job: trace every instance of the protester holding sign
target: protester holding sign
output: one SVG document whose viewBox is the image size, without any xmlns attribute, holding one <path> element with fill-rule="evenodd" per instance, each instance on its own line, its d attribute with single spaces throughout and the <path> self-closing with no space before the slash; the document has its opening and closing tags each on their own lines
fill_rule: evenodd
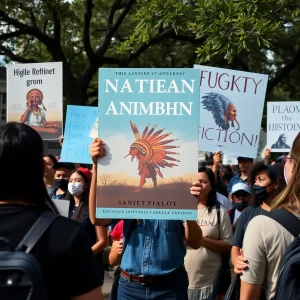
<svg viewBox="0 0 300 300">
<path fill-rule="evenodd" d="M 201 245 L 202 233 L 196 221 L 185 221 L 184 226 L 182 221 L 154 220 L 149 220 L 124 220 L 123 235 L 123 240 L 125 240 L 130 227 L 135 228 L 132 232 L 123 256 L 121 263 L 121 274 L 118 295 L 118 300 L 132 300 L 133 296 L 135 300 L 144 300 L 150 294 L 152 299 L 187 300 L 188 277 L 184 267 L 184 257 L 186 253 L 186 249 L 183 240 L 185 238 L 187 244 L 194 249 L 198 249 Z M 91 222 L 95 225 L 111 224 L 111 220 L 99 219 L 95 219 L 96 209 L 96 184 L 97 178 L 93 175 L 91 186 L 89 203 L 89 207 Z M 93 162 L 93 174 L 97 173 L 97 162 L 99 157 L 105 156 L 106 152 L 103 142 L 96 138 L 90 147 L 90 152 Z M 199 201 L 195 198 L 196 203 Z"/>
</svg>

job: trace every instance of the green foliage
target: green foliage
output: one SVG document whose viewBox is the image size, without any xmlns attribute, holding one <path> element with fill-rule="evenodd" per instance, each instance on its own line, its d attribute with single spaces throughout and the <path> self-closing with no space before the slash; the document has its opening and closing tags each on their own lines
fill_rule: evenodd
<svg viewBox="0 0 300 300">
<path fill-rule="evenodd" d="M 195 62 L 216 66 L 270 74 L 269 98 L 298 99 L 300 95 L 298 80 L 300 56 L 300 0 L 135 0 L 76 0 L 69 2 L 62 0 L 1 0 L 0 5 L 0 54 L 4 55 L 7 63 L 11 61 L 25 62 L 64 61 L 64 93 L 69 103 L 80 104 L 89 103 L 95 99 L 97 88 L 97 68 L 102 67 L 192 67 Z M 86 7 L 90 7 L 90 19 L 86 19 L 89 11 Z M 87 101 L 91 92 L 94 96 Z M 83 31 L 87 24 L 88 32 Z M 19 30 L 21 34 L 13 34 Z"/>
</svg>

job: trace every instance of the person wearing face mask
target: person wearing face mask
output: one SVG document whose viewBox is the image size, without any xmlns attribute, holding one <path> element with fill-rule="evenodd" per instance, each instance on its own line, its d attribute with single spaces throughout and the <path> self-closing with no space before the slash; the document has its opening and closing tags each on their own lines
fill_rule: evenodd
<svg viewBox="0 0 300 300">
<path fill-rule="evenodd" d="M 51 199 L 56 200 L 65 199 L 66 193 L 68 189 L 68 185 L 70 176 L 73 169 L 74 171 L 75 167 L 76 166 L 72 163 L 63 162 L 59 162 L 55 164 L 54 163 L 53 167 L 55 171 L 54 175 L 56 187 L 50 195 L 49 195 Z"/>
<path fill-rule="evenodd" d="M 108 245 L 108 239 L 107 228 L 102 226 L 93 226 L 89 218 L 89 209 L 88 205 L 89 201 L 89 189 L 92 176 L 91 172 L 86 168 L 80 167 L 77 169 L 72 171 L 70 175 L 69 181 L 67 186 L 68 190 L 65 199 L 70 201 L 69 217 L 74 220 L 81 223 L 87 234 L 90 240 L 91 248 L 94 254 L 94 258 L 97 268 L 101 273 L 101 286 L 103 285 L 104 277 L 104 268 L 102 252 L 104 248 Z"/>
<path fill-rule="evenodd" d="M 239 218 L 231 243 L 232 248 L 231 251 L 231 261 L 234 267 L 234 272 L 240 275 L 245 268 L 244 258 L 240 254 L 243 245 L 244 235 L 247 227 L 249 223 L 255 216 L 268 214 L 272 202 L 286 186 L 282 164 L 269 165 L 265 165 L 264 162 L 258 162 L 254 164 L 249 173 L 249 185 L 252 190 L 252 198 L 249 207 L 243 210 Z"/>
<path fill-rule="evenodd" d="M 230 220 L 231 220 L 232 227 L 233 233 L 235 230 L 238 222 L 238 218 L 239 218 L 243 210 L 248 206 L 248 202 L 250 198 L 251 193 L 249 188 L 247 184 L 241 183 L 236 183 L 232 188 L 231 195 L 232 199 L 232 203 L 234 208 L 229 211 Z"/>
<path fill-rule="evenodd" d="M 282 294 L 280 297 L 275 295 L 278 276 L 282 268 L 282 264 L 285 254 L 286 249 L 299 234 L 300 204 L 300 159 L 300 132 L 295 139 L 292 146 L 291 151 L 287 157 L 284 166 L 284 176 L 287 183 L 286 188 L 270 203 L 271 207 L 271 212 L 267 215 L 261 215 L 257 216 L 251 220 L 245 233 L 243 248 L 244 255 L 244 259 L 247 263 L 247 267 L 242 272 L 241 280 L 240 299 L 245 300 L 258 300 L 262 289 L 263 284 L 267 300 L 276 299 L 283 299 Z M 288 288 L 292 293 L 286 295 L 286 299 L 299 299 L 298 287 L 291 283 Z M 294 275 L 287 278 L 290 283 L 294 279 L 299 276 L 296 263 L 298 263 L 296 256 L 292 256 L 296 264 L 290 264 L 291 268 L 293 267 Z M 275 215 L 280 216 L 285 221 L 281 222 L 273 219 Z M 287 224 L 299 233 L 293 233 L 287 229 Z"/>
</svg>

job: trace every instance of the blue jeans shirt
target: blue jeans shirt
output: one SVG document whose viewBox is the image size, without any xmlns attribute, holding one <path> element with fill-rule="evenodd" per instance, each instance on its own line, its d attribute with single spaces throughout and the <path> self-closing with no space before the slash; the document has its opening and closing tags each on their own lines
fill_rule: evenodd
<svg viewBox="0 0 300 300">
<path fill-rule="evenodd" d="M 162 275 L 167 274 L 179 267 L 184 265 L 184 258 L 186 254 L 186 249 L 183 242 L 184 232 L 184 227 L 182 221 L 166 220 L 141 220 L 141 224 L 136 227 L 131 236 L 122 258 L 121 267 L 127 273 L 138 275 Z M 124 220 L 123 237 L 123 244 L 131 222 L 134 220 Z"/>
</svg>

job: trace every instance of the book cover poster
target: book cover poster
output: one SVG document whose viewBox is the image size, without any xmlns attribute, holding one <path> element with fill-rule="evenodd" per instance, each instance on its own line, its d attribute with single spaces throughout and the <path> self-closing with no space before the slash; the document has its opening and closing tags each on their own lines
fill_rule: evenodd
<svg viewBox="0 0 300 300">
<path fill-rule="evenodd" d="M 192 181 L 196 179 L 198 164 L 199 94 L 199 72 L 194 69 L 107 69 L 101 68 L 99 72 L 99 114 L 98 123 L 99 137 L 105 142 L 107 149 L 107 155 L 103 158 L 99 159 L 97 181 L 97 218 L 122 218 L 172 219 L 176 220 L 197 219 L 197 199 L 189 193 Z"/>
<path fill-rule="evenodd" d="M 7 121 L 21 122 L 30 126 L 38 132 L 44 140 L 57 140 L 62 134 L 63 102 L 62 87 L 63 89 L 62 76 L 62 62 L 50 62 L 48 63 L 22 64 L 13 64 L 7 66 Z"/>
<path fill-rule="evenodd" d="M 298 101 L 284 101 L 280 102 L 267 102 L 267 143 L 272 152 L 289 152 L 292 146 L 294 140 L 300 130 L 300 102 Z"/>
<path fill-rule="evenodd" d="M 268 75 L 217 68 L 198 65 L 193 66 L 200 71 L 200 111 L 199 146 L 200 150 L 215 152 L 220 149 L 224 154 L 256 158 L 259 142 L 259 138 L 265 97 L 268 79 Z"/>
</svg>

